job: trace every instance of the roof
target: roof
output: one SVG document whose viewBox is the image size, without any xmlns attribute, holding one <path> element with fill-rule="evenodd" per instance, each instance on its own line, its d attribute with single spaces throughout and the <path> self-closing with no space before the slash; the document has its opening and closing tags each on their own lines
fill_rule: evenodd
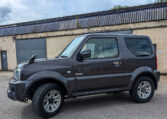
<svg viewBox="0 0 167 119">
<path fill-rule="evenodd" d="M 64 30 L 68 30 L 82 28 L 88 28 L 101 26 L 105 26 L 123 24 L 133 23 L 142 22 L 154 21 L 167 19 L 167 2 L 165 3 L 161 3 L 144 5 L 132 7 L 125 8 L 116 10 L 112 10 L 97 12 L 85 14 L 81 14 L 77 15 L 63 17 L 48 19 L 35 21 L 25 22 L 0 26 L 0 36 L 6 36 L 22 34 L 38 33 L 45 32 L 59 31 Z"/>
<path fill-rule="evenodd" d="M 147 37 L 149 36 L 142 35 L 128 34 L 114 33 L 92 33 L 88 34 L 84 34 L 84 36 L 116 36 L 129 37 Z"/>
</svg>

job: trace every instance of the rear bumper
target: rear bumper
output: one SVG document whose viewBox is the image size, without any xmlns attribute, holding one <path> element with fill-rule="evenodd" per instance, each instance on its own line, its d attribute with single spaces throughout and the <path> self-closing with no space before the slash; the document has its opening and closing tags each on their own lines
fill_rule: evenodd
<svg viewBox="0 0 167 119">
<path fill-rule="evenodd" d="M 10 99 L 19 101 L 24 102 L 25 98 L 26 98 L 25 93 L 25 91 L 26 87 L 25 89 L 26 83 L 27 82 L 21 81 L 17 81 L 13 79 L 12 78 L 9 82 L 9 86 L 7 92 L 8 98 L 10 98 Z"/>
<path fill-rule="evenodd" d="M 159 82 L 160 78 L 160 71 L 156 70 L 154 72 L 155 77 L 157 82 Z"/>
<path fill-rule="evenodd" d="M 156 84 L 157 82 L 156 86 L 156 90 L 158 87 L 158 83 L 160 79 L 160 71 L 156 70 L 154 72 L 155 79 L 156 77 Z"/>
</svg>

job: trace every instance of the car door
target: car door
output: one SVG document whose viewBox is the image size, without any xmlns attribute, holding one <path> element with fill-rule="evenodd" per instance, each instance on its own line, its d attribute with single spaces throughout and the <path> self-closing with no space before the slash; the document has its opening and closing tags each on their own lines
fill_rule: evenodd
<svg viewBox="0 0 167 119">
<path fill-rule="evenodd" d="M 94 37 L 96 36 L 87 38 L 85 43 L 83 44 L 81 49 L 79 52 L 83 51 L 81 50 L 89 49 L 91 50 L 91 57 L 89 58 L 84 59 L 81 61 L 76 61 L 74 65 L 74 70 L 75 74 L 77 91 L 85 91 L 99 89 L 103 89 L 119 87 L 123 86 L 125 82 L 124 83 L 123 78 L 120 74 L 124 72 L 123 60 L 121 51 L 121 47 L 120 40 L 118 37 L 100 36 Z"/>
</svg>

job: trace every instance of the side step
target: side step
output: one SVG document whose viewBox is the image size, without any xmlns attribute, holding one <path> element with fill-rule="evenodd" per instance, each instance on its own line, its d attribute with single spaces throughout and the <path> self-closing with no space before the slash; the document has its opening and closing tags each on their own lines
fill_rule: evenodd
<svg viewBox="0 0 167 119">
<path fill-rule="evenodd" d="M 71 95 L 75 97 L 77 96 L 81 96 L 88 95 L 98 94 L 111 92 L 118 91 L 127 91 L 128 90 L 127 86 L 126 88 L 116 88 L 112 89 L 114 88 L 110 89 L 106 89 L 98 90 L 86 91 L 74 93 Z"/>
</svg>

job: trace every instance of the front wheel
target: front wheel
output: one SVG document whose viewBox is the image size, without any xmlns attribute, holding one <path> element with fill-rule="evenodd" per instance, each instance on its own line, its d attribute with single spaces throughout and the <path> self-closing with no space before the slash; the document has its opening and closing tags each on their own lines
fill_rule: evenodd
<svg viewBox="0 0 167 119">
<path fill-rule="evenodd" d="M 35 112 L 39 115 L 45 118 L 48 118 L 53 116 L 57 114 L 60 110 L 63 104 L 64 100 L 64 98 L 63 93 L 61 89 L 58 85 L 50 83 L 46 84 L 45 84 L 40 87 L 35 91 L 32 101 L 32 105 Z"/>
<path fill-rule="evenodd" d="M 141 78 L 140 76 L 134 84 L 131 90 L 130 91 L 130 95 L 134 101 L 140 103 L 144 103 L 149 102 L 152 98 L 154 94 L 155 86 L 155 85 L 152 79 L 148 77 L 142 76 Z"/>
</svg>

